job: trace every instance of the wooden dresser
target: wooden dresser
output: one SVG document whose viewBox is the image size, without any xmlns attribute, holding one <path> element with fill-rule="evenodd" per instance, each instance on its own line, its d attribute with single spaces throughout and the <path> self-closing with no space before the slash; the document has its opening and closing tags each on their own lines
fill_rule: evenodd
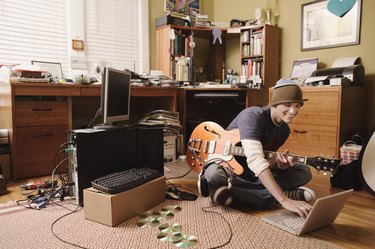
<svg viewBox="0 0 375 249">
<path fill-rule="evenodd" d="M 364 122 L 365 114 L 365 102 L 364 89 L 361 87 L 339 86 L 329 87 L 331 86 L 323 87 L 303 87 L 303 97 L 308 100 L 301 109 L 298 115 L 290 125 L 291 133 L 286 143 L 279 149 L 282 151 L 289 149 L 290 153 L 309 156 L 339 157 L 339 147 L 355 132 L 363 130 L 365 126 Z M 272 96 L 272 88 L 269 95 Z"/>
</svg>

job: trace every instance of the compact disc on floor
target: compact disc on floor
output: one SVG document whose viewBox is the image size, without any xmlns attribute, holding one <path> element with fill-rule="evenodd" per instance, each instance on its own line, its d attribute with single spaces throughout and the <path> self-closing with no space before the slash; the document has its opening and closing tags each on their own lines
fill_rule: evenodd
<svg viewBox="0 0 375 249">
<path fill-rule="evenodd" d="M 162 218 L 160 217 L 153 217 L 151 216 L 144 219 L 139 219 L 137 222 L 137 226 L 142 228 L 157 227 L 160 223 Z"/>
<path fill-rule="evenodd" d="M 183 236 L 181 232 L 160 232 L 157 236 L 157 238 L 161 241 L 176 243 L 182 240 Z"/>
<path fill-rule="evenodd" d="M 158 211 L 146 211 L 142 213 L 138 216 L 140 217 L 138 218 L 145 219 L 149 217 L 152 219 L 155 218 L 161 218 L 162 216 L 162 214 Z"/>
<path fill-rule="evenodd" d="M 145 218 L 149 217 L 149 212 L 147 211 L 144 212 L 139 215 L 140 220 L 141 219 L 147 219 Z"/>
<path fill-rule="evenodd" d="M 147 228 L 150 227 L 149 223 L 148 221 L 144 219 L 141 219 L 137 221 L 137 227 L 143 228 Z"/>
<path fill-rule="evenodd" d="M 154 219 L 158 219 L 162 218 L 162 214 L 158 211 L 154 211 L 150 213 L 150 217 L 152 217 Z"/>
<path fill-rule="evenodd" d="M 182 226 L 178 223 L 174 223 L 170 225 L 167 223 L 163 223 L 165 224 L 162 224 L 158 227 L 160 231 L 168 233 L 166 232 L 181 232 L 182 230 Z"/>
<path fill-rule="evenodd" d="M 183 235 L 181 239 L 181 240 L 173 242 L 176 246 L 182 248 L 186 248 L 194 246 L 198 243 L 198 239 L 195 236 L 191 235 Z"/>
<path fill-rule="evenodd" d="M 175 216 L 173 212 L 167 212 L 164 214 L 164 218 L 167 220 L 171 220 L 170 219 L 174 218 L 174 216 Z"/>
<path fill-rule="evenodd" d="M 181 211 L 182 209 L 181 207 L 174 205 L 168 205 L 170 206 L 166 206 L 162 208 L 162 212 L 168 212 L 177 213 Z"/>
</svg>

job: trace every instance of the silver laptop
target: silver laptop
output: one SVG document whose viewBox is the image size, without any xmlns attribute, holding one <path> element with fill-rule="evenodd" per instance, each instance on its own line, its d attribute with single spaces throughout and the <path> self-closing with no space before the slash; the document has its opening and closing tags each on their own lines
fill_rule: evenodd
<svg viewBox="0 0 375 249">
<path fill-rule="evenodd" d="M 353 189 L 344 191 L 331 195 L 317 199 L 312 208 L 309 214 L 305 219 L 301 217 L 296 213 L 291 212 L 285 209 L 277 211 L 271 214 L 263 216 L 262 220 L 284 230 L 296 235 L 300 235 L 317 229 L 330 224 L 334 222 L 336 218 L 345 204 L 349 196 L 353 191 Z"/>
<path fill-rule="evenodd" d="M 311 76 L 311 75 L 317 68 L 318 62 L 318 58 L 310 58 L 306 59 L 302 59 L 296 60 L 293 63 L 292 69 L 290 74 L 290 78 L 299 84 L 303 84 L 305 80 L 306 79 Z"/>
</svg>

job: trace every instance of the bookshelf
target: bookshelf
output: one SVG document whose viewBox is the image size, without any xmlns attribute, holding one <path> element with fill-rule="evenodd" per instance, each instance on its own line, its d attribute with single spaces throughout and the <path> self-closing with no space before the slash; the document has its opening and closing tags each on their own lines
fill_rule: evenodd
<svg viewBox="0 0 375 249">
<path fill-rule="evenodd" d="M 264 25 L 260 26 L 246 26 L 241 28 L 240 37 L 241 74 L 241 76 L 246 76 L 247 79 L 259 84 L 260 88 L 267 89 L 274 85 L 279 78 L 280 50 L 280 40 L 281 30 L 277 27 L 269 25 Z"/>
<path fill-rule="evenodd" d="M 195 72 L 200 71 L 199 69 L 204 69 L 208 71 L 205 80 L 216 81 L 222 79 L 223 66 L 225 62 L 225 39 L 238 38 L 239 34 L 228 34 L 226 29 L 221 29 L 222 33 L 222 41 L 221 45 L 217 40 L 213 45 L 213 37 L 212 33 L 214 28 L 189 27 L 172 25 L 163 25 L 156 28 L 156 69 L 161 70 L 164 74 L 176 79 L 178 68 L 176 61 L 177 58 L 186 57 L 189 65 L 190 65 L 190 47 L 189 45 L 191 38 L 192 31 L 195 44 L 192 57 Z M 194 81 L 201 81 L 199 73 L 195 73 Z M 171 40 L 171 36 L 175 36 L 175 40 Z"/>
</svg>

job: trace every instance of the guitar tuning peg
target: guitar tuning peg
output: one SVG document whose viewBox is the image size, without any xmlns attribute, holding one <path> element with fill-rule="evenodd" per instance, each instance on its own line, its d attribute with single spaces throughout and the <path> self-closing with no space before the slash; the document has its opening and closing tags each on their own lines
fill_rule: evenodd
<svg viewBox="0 0 375 249">
<path fill-rule="evenodd" d="M 333 177 L 333 168 L 330 168 L 330 177 Z"/>
</svg>

